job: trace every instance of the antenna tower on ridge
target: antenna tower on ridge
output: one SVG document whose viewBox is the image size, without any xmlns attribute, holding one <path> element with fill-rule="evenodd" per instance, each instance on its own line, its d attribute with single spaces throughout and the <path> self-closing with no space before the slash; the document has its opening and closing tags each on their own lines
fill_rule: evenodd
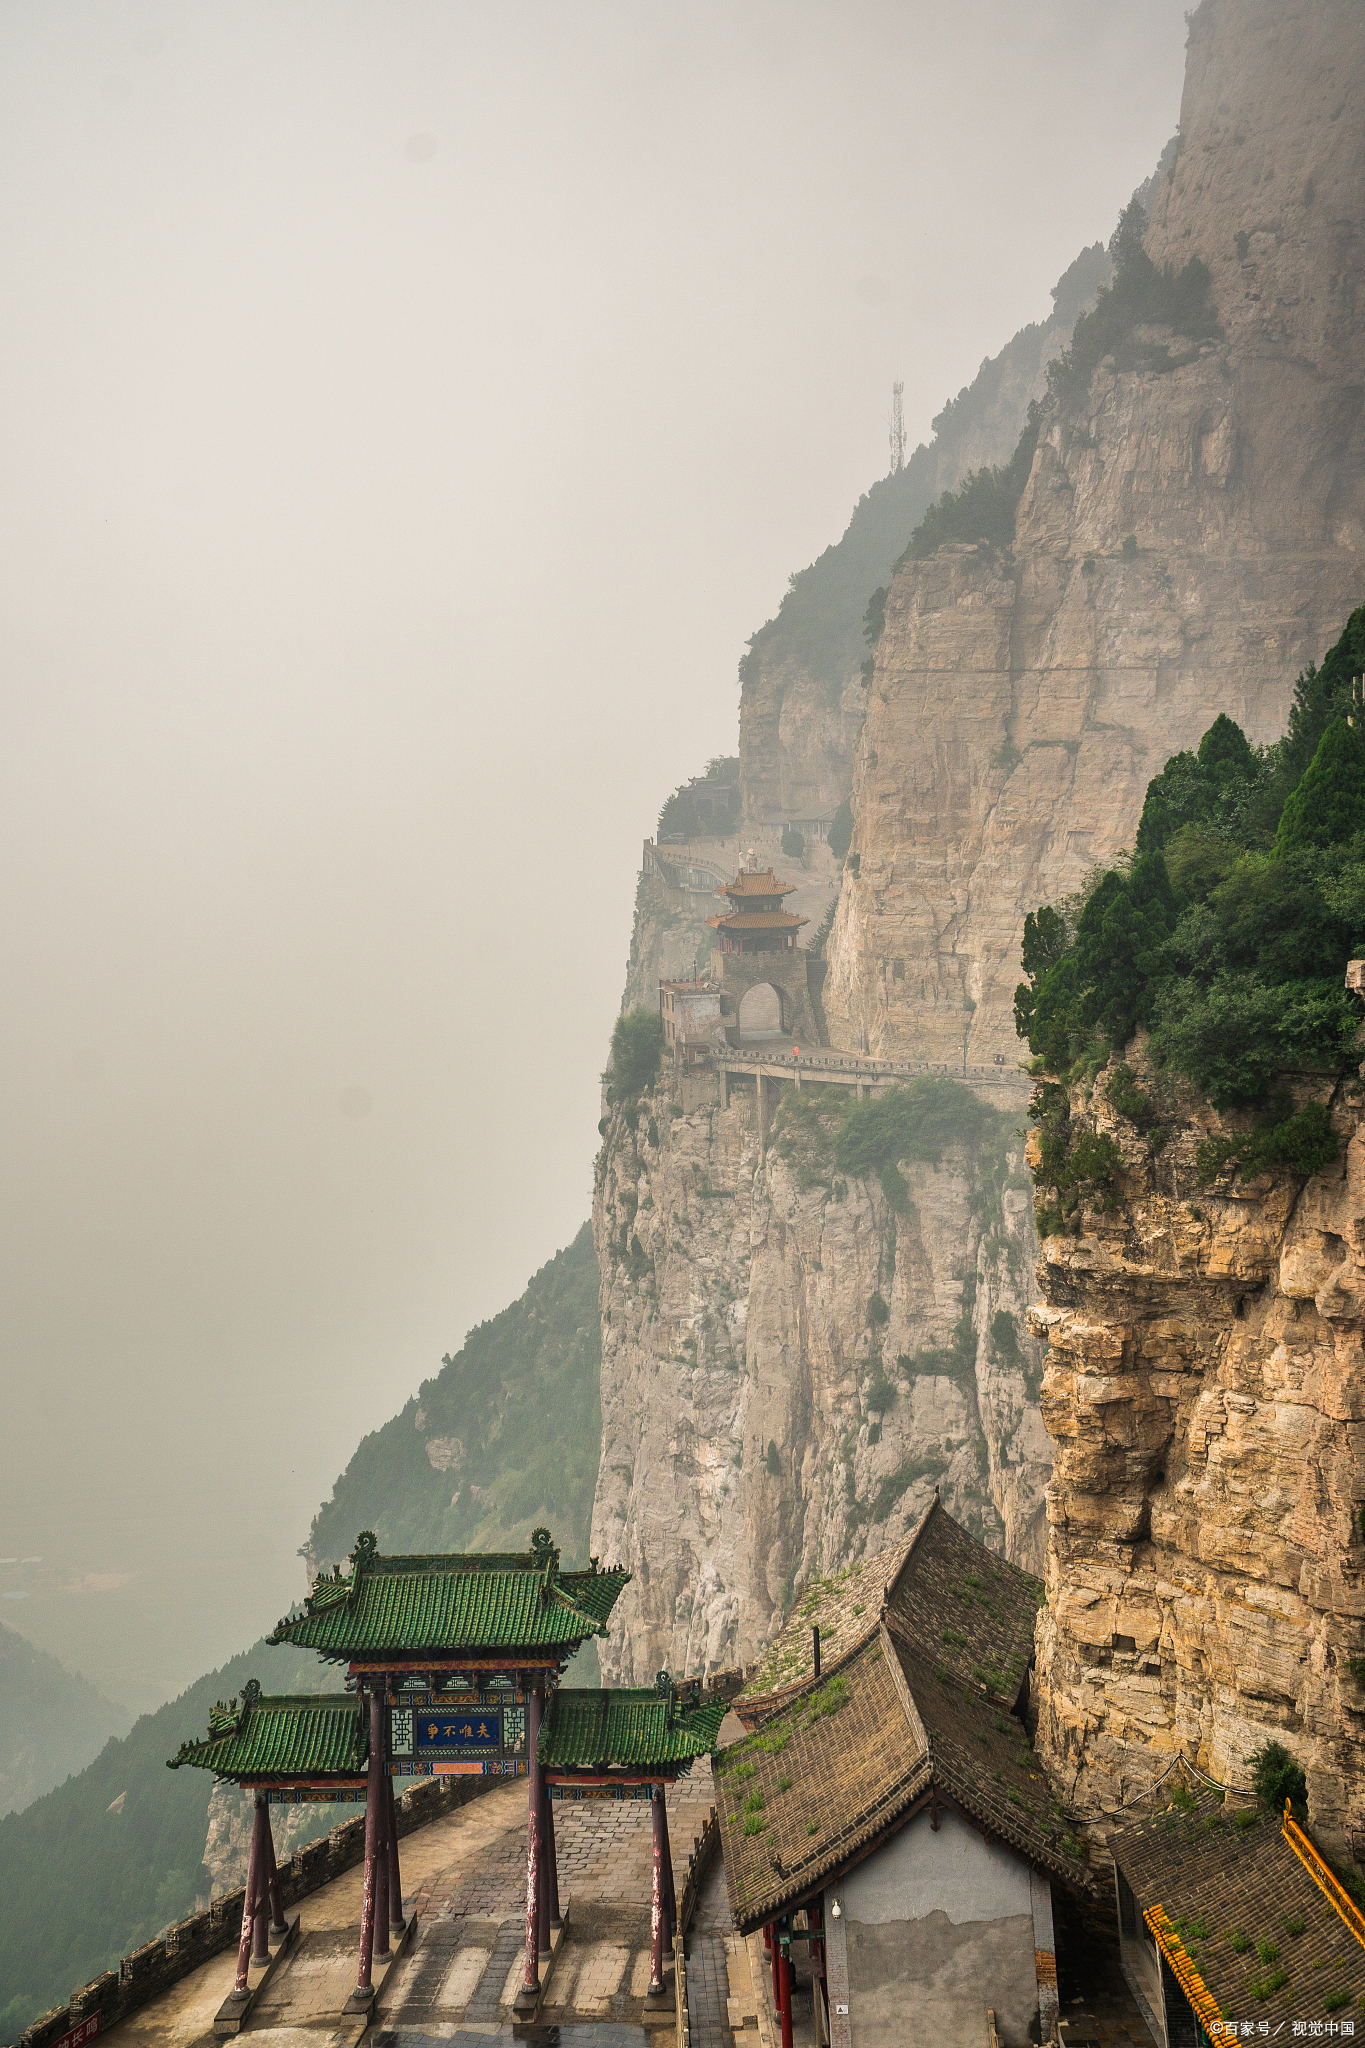
<svg viewBox="0 0 1365 2048">
<path fill-rule="evenodd" d="M 897 380 L 893 385 L 893 406 L 889 437 L 891 463 L 890 474 L 900 474 L 904 466 L 905 443 L 906 439 L 903 416 L 903 383 Z"/>
</svg>

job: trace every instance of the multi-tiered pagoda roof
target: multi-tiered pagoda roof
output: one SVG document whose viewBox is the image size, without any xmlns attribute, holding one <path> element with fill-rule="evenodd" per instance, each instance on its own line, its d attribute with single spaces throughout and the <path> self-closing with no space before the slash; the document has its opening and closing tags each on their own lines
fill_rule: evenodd
<svg viewBox="0 0 1365 2048">
<path fill-rule="evenodd" d="M 739 941 L 741 949 L 748 949 L 743 935 L 792 933 L 810 921 L 782 908 L 783 898 L 793 893 L 796 885 L 780 881 L 771 867 L 765 870 L 741 870 L 732 881 L 720 886 L 715 893 L 728 899 L 733 908 L 709 919 L 707 924 Z"/>
</svg>

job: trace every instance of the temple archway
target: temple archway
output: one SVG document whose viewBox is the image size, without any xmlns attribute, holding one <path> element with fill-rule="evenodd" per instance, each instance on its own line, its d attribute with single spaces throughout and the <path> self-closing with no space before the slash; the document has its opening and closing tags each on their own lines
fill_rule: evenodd
<svg viewBox="0 0 1365 2048">
<path fill-rule="evenodd" d="M 781 1035 L 783 1029 L 783 1013 L 781 992 L 773 984 L 764 982 L 755 985 L 744 992 L 740 999 L 738 1015 L 740 1035 L 745 1038 Z"/>
</svg>

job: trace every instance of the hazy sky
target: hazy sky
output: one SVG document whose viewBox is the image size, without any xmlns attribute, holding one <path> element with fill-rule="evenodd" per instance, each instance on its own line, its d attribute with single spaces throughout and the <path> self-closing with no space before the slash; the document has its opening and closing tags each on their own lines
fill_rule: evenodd
<svg viewBox="0 0 1365 2048">
<path fill-rule="evenodd" d="M 296 1549 L 344 1460 L 479 1318 L 500 1309 L 588 1214 L 600 1067 L 622 984 L 639 847 L 670 787 L 734 744 L 742 646 L 885 465 L 890 382 L 904 378 L 910 439 L 1020 324 L 1048 312 L 1048 287 L 1150 171 L 1178 116 L 1185 0 L 984 0 L 694 5 L 345 0 L 4 0 L 0 19 L 0 584 L 4 693 L 0 835 L 3 955 L 2 1553 L 43 1563 L 0 1567 L 1 1615 L 138 1707 L 156 1702 L 268 1626 L 303 1586 Z"/>
</svg>

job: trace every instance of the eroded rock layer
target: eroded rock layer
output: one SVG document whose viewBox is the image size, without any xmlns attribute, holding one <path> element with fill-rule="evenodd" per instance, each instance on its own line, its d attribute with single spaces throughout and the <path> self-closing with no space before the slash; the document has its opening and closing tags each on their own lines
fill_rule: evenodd
<svg viewBox="0 0 1365 2048">
<path fill-rule="evenodd" d="M 1361 596 L 1365 518 L 1365 395 L 1356 307 L 1365 259 L 1365 14 L 1350 0 L 1204 0 L 1193 17 L 1178 153 L 1154 200 L 1146 248 L 1157 264 L 1206 263 L 1221 337 L 1190 343 L 1169 329 L 1138 331 L 1150 367 L 1121 370 L 1107 357 L 1083 389 L 1050 402 L 1009 554 L 963 544 L 903 567 L 891 586 L 856 764 L 854 854 L 828 950 L 824 1005 L 833 1044 L 952 1059 L 1016 1058 L 1011 1008 L 1024 912 L 1076 889 L 1089 867 L 1131 844 L 1148 779 L 1225 710 L 1259 741 L 1281 732 L 1296 672 L 1330 646 Z"/>
<path fill-rule="evenodd" d="M 1082 1209 L 1077 1233 L 1047 1237 L 1037 1271 L 1045 1297 L 1031 1321 L 1049 1345 L 1042 1412 L 1058 1453 L 1049 1492 L 1048 1610 L 1039 1618 L 1039 1749 L 1080 1811 L 1099 1816 L 1145 1790 L 1178 1751 L 1224 1783 L 1249 1783 L 1248 1754 L 1269 1738 L 1283 1740 L 1307 1766 L 1311 1818 L 1328 1843 L 1355 1856 L 1365 1845 L 1365 1689 L 1350 1664 L 1365 1657 L 1365 1429 L 1365 1125 L 1346 1099 L 1334 1109 L 1343 1158 L 1310 1180 L 1198 1183 L 1195 1150 L 1219 1125 L 1215 1116 L 1128 1052 L 1139 1080 L 1163 1106 L 1168 1139 L 1157 1153 L 1108 1104 L 1103 1074 L 1091 1094 L 1073 1093 L 1074 1121 L 1109 1134 L 1124 1153 L 1116 1207 Z"/>
</svg>

